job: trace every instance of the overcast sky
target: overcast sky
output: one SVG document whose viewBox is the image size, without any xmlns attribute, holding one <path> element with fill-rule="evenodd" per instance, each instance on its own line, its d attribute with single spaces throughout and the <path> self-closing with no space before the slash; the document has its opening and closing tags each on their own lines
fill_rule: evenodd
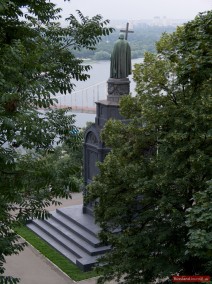
<svg viewBox="0 0 212 284">
<path fill-rule="evenodd" d="M 74 14 L 77 9 L 81 11 L 85 16 L 93 16 L 97 14 L 101 14 L 104 19 L 108 19 L 112 20 L 119 19 L 135 20 L 146 19 L 151 19 L 155 17 L 155 16 L 164 17 L 164 16 L 170 19 L 192 19 L 200 12 L 212 9 L 212 0 L 129 0 L 131 1 L 123 0 L 72 0 L 68 1 L 60 0 L 53 0 L 53 2 L 58 4 L 59 7 L 63 8 L 63 14 L 65 17 L 72 13 Z"/>
</svg>

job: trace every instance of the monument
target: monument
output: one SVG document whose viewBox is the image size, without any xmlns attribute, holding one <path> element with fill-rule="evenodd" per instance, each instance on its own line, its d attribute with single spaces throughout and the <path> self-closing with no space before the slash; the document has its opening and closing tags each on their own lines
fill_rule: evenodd
<svg viewBox="0 0 212 284">
<path fill-rule="evenodd" d="M 101 131 L 103 128 L 105 123 L 110 119 L 124 120 L 124 117 L 121 116 L 119 112 L 119 101 L 122 96 L 130 94 L 130 81 L 128 77 L 131 73 L 131 50 L 128 41 L 124 38 L 124 34 L 120 33 L 119 38 L 115 43 L 111 56 L 110 73 L 110 77 L 107 82 L 108 87 L 107 90 L 107 100 L 103 100 L 96 102 L 96 113 L 95 124 L 88 128 L 85 133 L 84 152 L 84 182 L 85 186 L 84 191 L 84 197 L 86 197 L 87 193 L 87 186 L 91 183 L 94 176 L 98 174 L 98 169 L 97 162 L 102 162 L 110 150 L 105 146 L 103 141 L 101 141 L 100 136 Z M 94 202 L 87 203 L 85 198 L 84 198 L 83 213 L 93 215 Z M 129 33 L 128 24 L 126 30 L 126 35 Z"/>
<path fill-rule="evenodd" d="M 68 259 L 77 265 L 81 270 L 86 271 L 91 270 L 96 264 L 99 256 L 110 250 L 110 246 L 105 246 L 100 241 L 98 237 L 100 229 L 93 216 L 93 212 L 94 204 L 90 203 L 86 203 L 84 198 L 84 204 L 78 205 L 74 205 L 64 208 L 59 208 L 51 212 L 51 217 L 46 220 L 29 220 L 28 227 L 57 250 Z M 98 173 L 97 161 L 102 162 L 110 150 L 105 147 L 104 143 L 100 138 L 100 133 L 106 122 L 110 119 L 124 120 L 119 111 L 119 100 L 124 95 L 129 94 L 130 90 L 130 83 L 128 76 L 131 72 L 131 63 L 130 46 L 121 33 L 118 40 L 115 44 L 111 59 L 111 70 L 110 77 L 108 81 L 108 90 L 107 99 L 96 102 L 96 114 L 95 123 L 87 129 L 85 133 L 84 152 L 84 181 L 85 185 L 84 194 L 86 197 L 87 191 L 86 186 L 92 182 L 92 178 Z M 127 25 L 126 36 L 129 31 Z"/>
</svg>

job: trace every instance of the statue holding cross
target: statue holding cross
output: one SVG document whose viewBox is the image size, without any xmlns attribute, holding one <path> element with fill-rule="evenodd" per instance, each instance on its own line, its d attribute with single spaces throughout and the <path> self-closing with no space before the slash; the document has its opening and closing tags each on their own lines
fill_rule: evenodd
<svg viewBox="0 0 212 284">
<path fill-rule="evenodd" d="M 120 30 L 125 32 L 125 40 L 124 38 L 124 34 L 120 32 L 119 38 L 115 43 L 111 57 L 110 74 L 110 78 L 120 79 L 125 78 L 127 78 L 131 73 L 131 49 L 129 44 L 127 40 L 126 39 L 128 35 L 128 33 L 133 31 L 129 31 L 128 26 L 129 28 L 129 23 L 127 23 L 126 30 Z"/>
<path fill-rule="evenodd" d="M 120 30 L 120 32 L 124 32 L 125 34 L 125 40 L 129 39 L 128 38 L 128 33 L 134 33 L 134 31 L 130 30 L 129 29 L 129 23 L 126 24 L 126 29 L 125 30 L 123 29 Z"/>
</svg>

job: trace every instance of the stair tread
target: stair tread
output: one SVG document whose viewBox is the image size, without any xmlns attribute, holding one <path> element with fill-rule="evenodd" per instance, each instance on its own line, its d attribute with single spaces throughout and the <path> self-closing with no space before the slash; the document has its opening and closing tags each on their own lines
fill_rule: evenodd
<svg viewBox="0 0 212 284">
<path fill-rule="evenodd" d="M 57 213 L 61 214 L 67 218 L 68 218 L 77 224 L 79 224 L 80 228 L 81 227 L 87 228 L 85 229 L 92 234 L 97 236 L 100 231 L 100 229 L 98 225 L 95 222 L 93 217 L 87 214 L 83 214 L 82 211 L 82 205 L 76 205 L 74 206 L 73 206 L 62 208 L 56 210 Z"/>
<path fill-rule="evenodd" d="M 72 261 L 72 262 L 76 264 L 76 260 L 78 259 L 78 260 L 87 262 L 89 262 L 87 261 L 96 262 L 97 256 L 93 256 L 86 254 L 87 253 L 79 249 L 78 251 L 78 255 L 74 253 L 65 247 L 64 246 L 64 245 L 59 243 L 48 234 L 34 224 L 32 223 L 31 223 L 27 225 L 27 226 L 38 235 L 48 243 L 62 254 Z M 76 246 L 74 245 L 73 245 L 72 248 Z"/>
<path fill-rule="evenodd" d="M 95 247 L 91 245 L 87 242 L 82 239 L 81 240 L 78 236 L 71 232 L 66 229 L 62 228 L 63 231 L 66 236 L 66 237 L 61 234 L 61 233 L 57 231 L 53 228 L 47 223 L 42 220 L 33 220 L 33 224 L 34 223 L 39 226 L 46 232 L 47 232 L 57 239 L 61 242 L 62 242 L 66 245 L 73 245 L 80 249 L 81 250 L 87 250 L 85 251 L 89 254 L 100 253 L 103 251 L 108 250 L 108 247 L 106 246 L 99 247 Z"/>
<path fill-rule="evenodd" d="M 55 213 L 51 215 L 51 217 L 46 221 L 48 222 L 55 226 L 57 226 L 61 228 L 61 226 L 65 228 L 67 228 L 71 231 L 76 233 L 77 235 L 85 240 L 86 239 L 92 244 L 95 246 L 101 245 L 100 244 L 100 242 L 98 238 L 84 229 L 80 227 L 75 223 L 61 215 L 56 212 Z M 62 225 L 57 225 L 58 223 Z"/>
</svg>

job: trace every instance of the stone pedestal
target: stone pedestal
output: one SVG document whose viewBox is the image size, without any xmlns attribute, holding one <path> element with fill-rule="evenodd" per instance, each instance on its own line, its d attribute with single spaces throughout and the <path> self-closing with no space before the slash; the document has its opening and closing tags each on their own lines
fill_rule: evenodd
<svg viewBox="0 0 212 284">
<path fill-rule="evenodd" d="M 126 95 L 130 93 L 130 82 L 128 78 L 118 79 L 113 78 L 109 78 L 108 82 L 107 80 L 108 86 L 108 93 L 107 100 L 113 102 L 119 102 L 121 96 Z"/>
<path fill-rule="evenodd" d="M 96 126 L 96 124 L 94 124 L 86 130 L 85 134 L 84 151 L 84 174 L 83 172 L 84 178 L 84 196 L 83 209 L 83 213 L 87 213 L 88 214 L 93 215 L 93 211 L 94 203 L 92 202 L 89 203 L 85 201 L 85 198 L 87 194 L 87 185 L 88 185 L 92 182 L 92 178 L 96 175 L 98 174 L 99 170 L 97 164 L 97 162 L 103 162 L 104 159 L 107 154 L 110 150 L 104 146 L 104 144 L 100 139 L 100 127 Z"/>
<path fill-rule="evenodd" d="M 128 78 L 118 79 L 110 78 L 107 83 L 108 83 L 108 91 L 107 100 L 104 100 L 96 102 L 96 113 L 95 124 L 88 128 L 85 133 L 84 152 L 84 182 L 85 186 L 84 191 L 84 196 L 88 195 L 87 194 L 87 185 L 92 182 L 92 178 L 98 173 L 98 169 L 97 162 L 102 162 L 110 150 L 110 149 L 105 147 L 104 143 L 100 140 L 100 133 L 103 128 L 105 124 L 109 119 L 113 119 L 120 120 L 124 121 L 124 117 L 121 116 L 119 112 L 119 101 L 122 96 L 129 94 L 130 90 L 130 82 Z M 83 212 L 92 215 L 93 211 L 94 203 L 86 203 L 84 199 Z"/>
</svg>

